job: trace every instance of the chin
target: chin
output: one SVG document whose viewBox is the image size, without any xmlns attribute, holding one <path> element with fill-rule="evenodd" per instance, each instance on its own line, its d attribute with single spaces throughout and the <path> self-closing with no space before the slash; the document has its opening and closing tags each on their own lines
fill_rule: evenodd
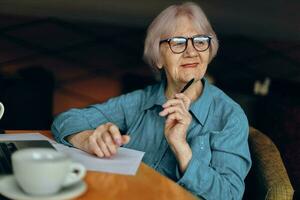
<svg viewBox="0 0 300 200">
<path fill-rule="evenodd" d="M 184 78 L 182 79 L 187 82 L 191 80 L 193 77 L 195 80 L 196 81 L 201 80 L 202 79 L 204 75 L 201 74 L 201 75 L 198 73 L 193 73 L 189 74 L 186 74 Z"/>
<path fill-rule="evenodd" d="M 182 78 L 181 81 L 181 82 L 186 83 L 190 81 L 190 80 L 194 78 L 196 81 L 197 78 L 193 76 L 186 76 Z"/>
</svg>

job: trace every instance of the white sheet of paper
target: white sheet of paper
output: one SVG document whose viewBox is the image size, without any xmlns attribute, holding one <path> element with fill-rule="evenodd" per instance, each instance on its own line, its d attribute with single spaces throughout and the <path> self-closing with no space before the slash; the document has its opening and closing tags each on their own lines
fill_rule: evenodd
<svg viewBox="0 0 300 200">
<path fill-rule="evenodd" d="M 113 173 L 129 175 L 135 175 L 138 168 L 145 152 L 120 147 L 118 150 L 118 153 L 114 156 L 110 158 L 100 158 L 96 157 L 78 149 L 66 146 L 58 143 L 52 140 L 41 134 L 37 133 L 26 133 L 24 134 L 0 134 L 0 141 L 15 140 L 48 140 L 57 150 L 62 152 L 70 156 L 74 161 L 82 163 L 86 168 L 87 170 Z"/>
<path fill-rule="evenodd" d="M 5 141 L 12 140 L 16 141 L 25 140 L 47 140 L 52 144 L 56 144 L 57 142 L 39 133 L 22 133 L 18 134 L 0 134 L 0 141 Z"/>
<path fill-rule="evenodd" d="M 88 170 L 95 171 L 99 171 L 112 173 L 132 175 L 135 175 L 144 154 L 144 152 L 129 149 L 120 147 L 117 154 L 110 158 L 100 158 L 75 148 L 70 147 L 60 144 L 55 144 L 54 147 L 58 150 L 68 155 L 75 161 L 82 163 Z"/>
</svg>

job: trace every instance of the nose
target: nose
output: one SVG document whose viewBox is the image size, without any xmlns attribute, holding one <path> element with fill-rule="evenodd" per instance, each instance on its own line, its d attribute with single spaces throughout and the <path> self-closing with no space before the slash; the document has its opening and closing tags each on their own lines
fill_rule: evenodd
<svg viewBox="0 0 300 200">
<path fill-rule="evenodd" d="M 184 53 L 185 56 L 189 57 L 193 57 L 197 55 L 197 51 L 194 47 L 192 43 L 192 39 L 189 39 L 187 43 L 187 47 Z"/>
</svg>

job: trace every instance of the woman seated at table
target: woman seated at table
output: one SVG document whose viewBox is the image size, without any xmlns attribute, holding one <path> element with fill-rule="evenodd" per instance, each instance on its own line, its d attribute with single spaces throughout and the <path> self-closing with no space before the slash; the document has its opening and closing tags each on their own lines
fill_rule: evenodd
<svg viewBox="0 0 300 200">
<path fill-rule="evenodd" d="M 144 55 L 145 59 L 161 76 L 160 83 L 111 99 L 105 103 L 93 105 L 83 109 L 72 109 L 59 115 L 55 120 L 52 126 L 52 131 L 57 141 L 78 148 L 102 158 L 112 156 L 117 153 L 117 149 L 121 146 L 146 152 L 142 161 L 162 174 L 172 179 L 193 193 L 206 199 L 242 199 L 244 188 L 244 180 L 251 166 L 251 162 L 248 145 L 248 124 L 246 116 L 240 106 L 219 89 L 209 83 L 204 77 L 208 65 L 215 56 L 218 49 L 218 41 L 215 33 L 205 15 L 199 6 L 193 3 L 184 3 L 184 4 L 170 6 L 159 14 L 149 26 L 145 42 Z M 195 81 L 181 94 L 182 89 L 191 79 Z"/>
</svg>

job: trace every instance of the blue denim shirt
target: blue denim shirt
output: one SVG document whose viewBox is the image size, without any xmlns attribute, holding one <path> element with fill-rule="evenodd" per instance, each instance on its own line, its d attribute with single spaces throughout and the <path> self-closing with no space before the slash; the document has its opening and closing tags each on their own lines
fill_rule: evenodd
<svg viewBox="0 0 300 200">
<path fill-rule="evenodd" d="M 111 122 L 117 125 L 121 131 L 131 136 L 131 140 L 125 147 L 146 152 L 142 161 L 147 164 L 160 173 L 172 179 L 193 193 L 206 199 L 242 199 L 244 188 L 244 180 L 251 166 L 251 160 L 248 145 L 248 137 L 249 129 L 247 119 L 241 107 L 220 90 L 203 79 L 204 89 L 201 96 L 191 104 L 190 111 L 192 115 L 192 121 L 189 127 L 187 135 L 187 140 L 192 150 L 192 158 L 183 174 L 179 174 L 179 167 L 177 161 L 166 140 L 163 133 L 164 129 L 165 117 L 161 117 L 158 113 L 162 110 L 162 104 L 166 103 L 165 90 L 165 80 L 158 84 L 149 86 L 143 90 L 139 90 L 111 99 L 104 103 L 93 105 L 83 109 L 72 109 L 57 116 L 52 126 L 52 132 L 56 140 L 67 145 L 71 145 L 63 139 L 71 134 L 90 129 L 94 129 L 100 125 L 107 122 Z"/>
</svg>

